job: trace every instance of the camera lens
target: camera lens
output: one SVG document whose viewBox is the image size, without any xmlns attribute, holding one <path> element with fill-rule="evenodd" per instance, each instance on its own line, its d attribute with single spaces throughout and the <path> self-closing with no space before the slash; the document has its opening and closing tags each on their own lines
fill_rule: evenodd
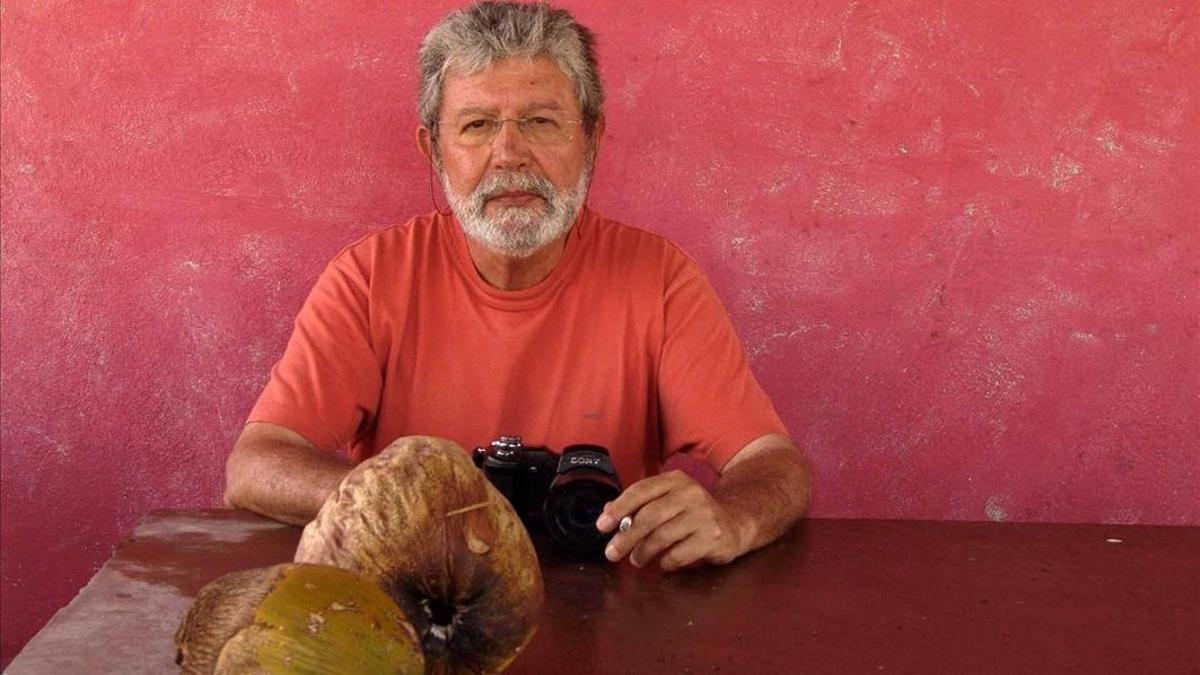
<svg viewBox="0 0 1200 675">
<path fill-rule="evenodd" d="M 621 484 L 607 450 L 597 445 L 577 444 L 566 447 L 559 459 L 555 477 L 550 485 L 544 508 L 544 521 L 551 536 L 566 549 L 579 553 L 592 555 L 601 553 L 611 535 L 599 532 L 594 525 L 606 503 L 617 498 L 621 491 Z"/>
<path fill-rule="evenodd" d="M 612 482 L 592 480 L 585 476 L 571 476 L 572 480 L 562 481 L 563 475 L 551 491 L 545 505 L 545 521 L 550 535 L 565 548 L 578 553 L 593 554 L 601 552 L 611 535 L 599 532 L 594 526 L 605 504 L 619 496 L 619 490 Z"/>
</svg>

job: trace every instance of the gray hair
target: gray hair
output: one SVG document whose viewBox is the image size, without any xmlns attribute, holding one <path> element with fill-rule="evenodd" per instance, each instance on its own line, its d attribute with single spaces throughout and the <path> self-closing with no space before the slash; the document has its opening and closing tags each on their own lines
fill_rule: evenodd
<svg viewBox="0 0 1200 675">
<path fill-rule="evenodd" d="M 576 97 L 582 112 L 584 130 L 591 136 L 601 115 L 604 95 L 594 52 L 594 34 L 577 22 L 567 10 L 553 8 L 542 2 L 531 4 L 489 1 L 476 3 L 447 15 L 426 34 L 419 51 L 420 77 L 418 112 L 420 122 L 436 136 L 445 80 L 452 67 L 472 74 L 482 71 L 497 61 L 514 57 L 549 56 L 574 83 Z"/>
</svg>

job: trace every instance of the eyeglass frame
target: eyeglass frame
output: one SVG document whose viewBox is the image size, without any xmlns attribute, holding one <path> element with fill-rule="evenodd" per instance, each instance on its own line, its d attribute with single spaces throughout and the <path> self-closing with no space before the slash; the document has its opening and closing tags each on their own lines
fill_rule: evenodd
<svg viewBox="0 0 1200 675">
<path fill-rule="evenodd" d="M 470 145 L 457 143 L 463 147 L 476 148 L 491 144 L 499 135 L 505 122 L 515 122 L 519 132 L 525 140 L 543 147 L 555 147 L 555 145 L 535 142 L 527 135 L 525 125 L 535 119 L 539 118 L 551 119 L 541 115 L 531 115 L 526 117 L 487 117 L 488 121 L 496 123 L 496 128 L 491 137 L 477 145 Z M 435 124 L 434 135 L 439 136 L 439 129 L 444 126 L 452 126 L 455 121 L 448 119 L 438 119 Z M 568 119 L 566 120 L 551 120 L 557 123 L 580 125 L 586 125 L 586 119 Z M 576 139 L 576 135 L 568 135 L 564 140 L 564 144 Z"/>
</svg>

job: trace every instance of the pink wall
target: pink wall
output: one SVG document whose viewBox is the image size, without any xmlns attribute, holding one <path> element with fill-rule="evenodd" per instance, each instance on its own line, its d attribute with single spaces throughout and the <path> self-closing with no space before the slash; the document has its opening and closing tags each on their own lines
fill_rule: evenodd
<svg viewBox="0 0 1200 675">
<path fill-rule="evenodd" d="M 728 304 L 762 381 L 816 467 L 818 516 L 1200 524 L 1200 242 L 1198 238 L 1200 24 L 1196 2 L 1007 0 L 993 2 L 659 2 L 569 2 L 599 33 L 610 115 L 591 203 L 609 215 L 667 234 L 700 260 Z M 378 226 L 431 210 L 427 172 L 413 146 L 414 50 L 419 36 L 450 3 L 310 3 L 194 2 L 62 3 L 5 1 L 2 11 L 3 407 L 2 654 L 6 661 L 80 587 L 147 509 L 217 505 L 225 454 L 288 334 L 292 317 L 323 263 L 344 244 Z"/>
</svg>

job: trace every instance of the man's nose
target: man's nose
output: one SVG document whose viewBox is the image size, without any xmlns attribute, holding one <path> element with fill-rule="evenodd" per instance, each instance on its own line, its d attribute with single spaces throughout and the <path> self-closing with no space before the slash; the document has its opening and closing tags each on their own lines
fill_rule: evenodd
<svg viewBox="0 0 1200 675">
<path fill-rule="evenodd" d="M 495 137 L 492 139 L 493 163 L 497 168 L 519 168 L 524 166 L 529 162 L 530 152 L 529 142 L 525 137 L 518 121 L 514 119 L 506 119 L 501 121 Z"/>
</svg>

